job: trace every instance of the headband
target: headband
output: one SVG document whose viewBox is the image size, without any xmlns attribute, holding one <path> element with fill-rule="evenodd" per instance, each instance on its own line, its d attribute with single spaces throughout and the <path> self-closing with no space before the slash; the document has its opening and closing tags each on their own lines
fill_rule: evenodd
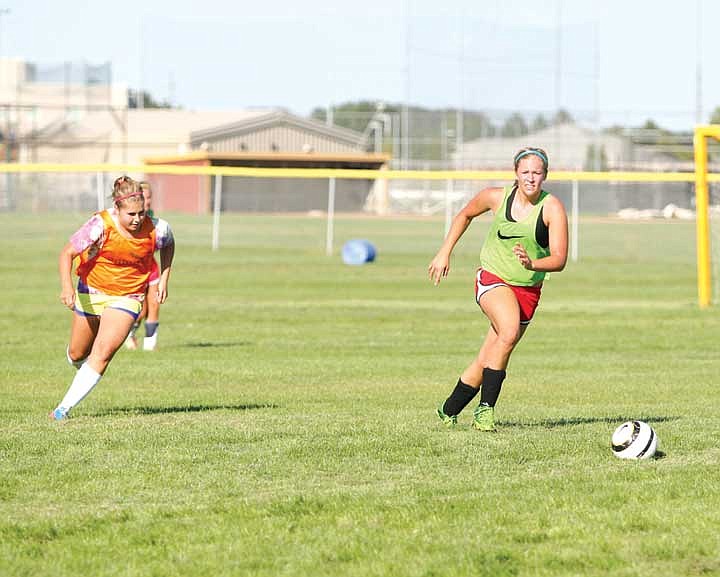
<svg viewBox="0 0 720 577">
<path fill-rule="evenodd" d="M 142 196 L 142 192 L 138 191 L 134 191 L 134 192 L 127 193 L 113 199 L 116 203 L 123 200 L 136 196 Z"/>
<path fill-rule="evenodd" d="M 548 164 L 548 160 L 546 156 L 541 151 L 533 149 L 529 149 L 519 153 L 514 160 L 514 164 L 515 162 L 516 166 L 520 159 L 526 156 L 533 154 L 539 157 L 543 162 L 547 169 Z"/>
</svg>

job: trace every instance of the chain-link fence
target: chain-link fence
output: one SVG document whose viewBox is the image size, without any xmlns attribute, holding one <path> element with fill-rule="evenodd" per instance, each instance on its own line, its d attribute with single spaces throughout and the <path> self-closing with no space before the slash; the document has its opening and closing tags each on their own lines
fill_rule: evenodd
<svg viewBox="0 0 720 577">
<path fill-rule="evenodd" d="M 387 168 L 397 170 L 434 171 L 438 170 L 509 171 L 516 151 L 528 145 L 546 149 L 551 163 L 547 188 L 568 204 L 572 191 L 572 183 L 552 180 L 559 171 L 607 171 L 690 172 L 694 171 L 692 132 L 669 132 L 649 124 L 642 128 L 604 127 L 598 114 L 580 111 L 432 110 L 412 106 L 366 103 L 354 107 L 346 105 L 313 110 L 311 119 L 331 127 L 341 127 L 357 135 L 358 154 L 383 152 L 390 157 Z M 151 154 L 185 151 L 193 153 L 192 145 L 179 134 L 152 130 L 150 117 L 127 119 L 127 108 L 117 107 L 116 96 L 102 91 L 96 94 L 90 89 L 111 87 L 110 65 L 62 65 L 27 68 L 27 86 L 55 83 L 64 96 L 66 87 L 81 86 L 84 99 L 79 107 L 69 87 L 67 105 L 53 105 L 0 105 L 0 157 L 7 162 L 72 162 L 127 163 Z M 0 210 L 28 210 L 32 211 L 83 210 L 97 205 L 98 189 L 107 188 L 104 174 L 0 174 Z M 692 211 L 695 190 L 691 182 L 607 182 L 581 182 L 579 211 L 584 214 L 607 215 L 629 210 L 661 212 L 671 205 Z M 299 212 L 324 209 L 326 185 L 322 179 L 315 182 L 278 180 L 229 181 L 224 210 L 254 212 Z M 449 202 L 455 210 L 483 186 L 507 183 L 464 180 L 390 179 L 384 191 L 383 212 L 428 215 L 445 213 Z M 349 197 L 338 206 L 346 212 L 373 211 L 375 190 L 369 179 L 366 184 L 338 182 L 338 198 Z M 710 145 L 710 170 L 720 169 L 720 145 Z M 719 203 L 717 186 L 711 187 L 711 204 Z M 167 194 L 183 194 L 182 183 L 179 190 L 167 190 Z M 276 154 L 299 152 L 280 148 Z"/>
</svg>

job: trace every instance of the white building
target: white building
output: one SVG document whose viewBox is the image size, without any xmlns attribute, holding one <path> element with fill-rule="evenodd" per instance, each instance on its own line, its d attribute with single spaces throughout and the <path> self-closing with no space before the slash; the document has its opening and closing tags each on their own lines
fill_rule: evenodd
<svg viewBox="0 0 720 577">
<path fill-rule="evenodd" d="M 468 169 L 489 170 L 512 170 L 512 160 L 517 151 L 528 146 L 543 148 L 548 153 L 551 170 L 577 171 L 590 169 L 605 170 L 668 170 L 669 166 L 674 170 L 678 169 L 676 160 L 656 148 L 635 146 L 629 137 L 602 131 L 598 132 L 574 123 L 569 123 L 546 128 L 520 137 L 488 137 L 465 142 L 461 150 L 452 155 L 455 163 Z"/>
</svg>

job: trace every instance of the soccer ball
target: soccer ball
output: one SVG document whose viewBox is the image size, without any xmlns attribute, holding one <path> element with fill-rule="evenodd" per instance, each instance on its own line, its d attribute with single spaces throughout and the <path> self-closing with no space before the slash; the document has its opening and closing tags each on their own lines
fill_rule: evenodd
<svg viewBox="0 0 720 577">
<path fill-rule="evenodd" d="M 622 459 L 633 459 L 638 460 L 651 458 L 656 453 L 658 442 L 658 437 L 652 427 L 643 421 L 636 420 L 625 422 L 616 429 L 612 436 L 612 449 L 615 456 Z"/>
</svg>

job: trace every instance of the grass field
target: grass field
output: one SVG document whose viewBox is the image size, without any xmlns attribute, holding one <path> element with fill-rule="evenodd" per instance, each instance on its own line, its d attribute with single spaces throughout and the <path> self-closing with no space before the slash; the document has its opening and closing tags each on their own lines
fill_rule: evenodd
<svg viewBox="0 0 720 577">
<path fill-rule="evenodd" d="M 46 416 L 66 391 L 74 372 L 63 357 L 71 314 L 60 304 L 56 262 L 61 246 L 87 215 L 0 215 L 0 272 L 4 290 L 0 366 L 0 576 L 191 576 L 635 576 L 720 575 L 720 403 L 718 350 L 720 321 L 717 311 L 697 309 L 694 223 L 581 222 L 580 260 L 547 280 L 540 309 L 511 362 L 497 411 L 498 433 L 484 434 L 470 430 L 471 411 L 462 414 L 458 430 L 446 431 L 433 414 L 484 337 L 486 323 L 471 294 L 476 258 L 488 221 L 475 222 L 457 249 L 450 277 L 437 289 L 426 278 L 426 266 L 441 242 L 443 223 L 438 220 L 337 219 L 337 246 L 350 237 L 370 238 L 378 250 L 377 262 L 352 268 L 324 255 L 325 223 L 321 218 L 224 215 L 220 251 L 210 252 L 210 218 L 171 217 L 178 244 L 169 300 L 162 310 L 158 352 L 119 352 L 100 384 L 63 425 L 49 422 Z M 647 462 L 623 462 L 612 456 L 608 442 L 615 426 L 634 417 L 649 421 L 661 438 L 661 457 Z"/>
</svg>

